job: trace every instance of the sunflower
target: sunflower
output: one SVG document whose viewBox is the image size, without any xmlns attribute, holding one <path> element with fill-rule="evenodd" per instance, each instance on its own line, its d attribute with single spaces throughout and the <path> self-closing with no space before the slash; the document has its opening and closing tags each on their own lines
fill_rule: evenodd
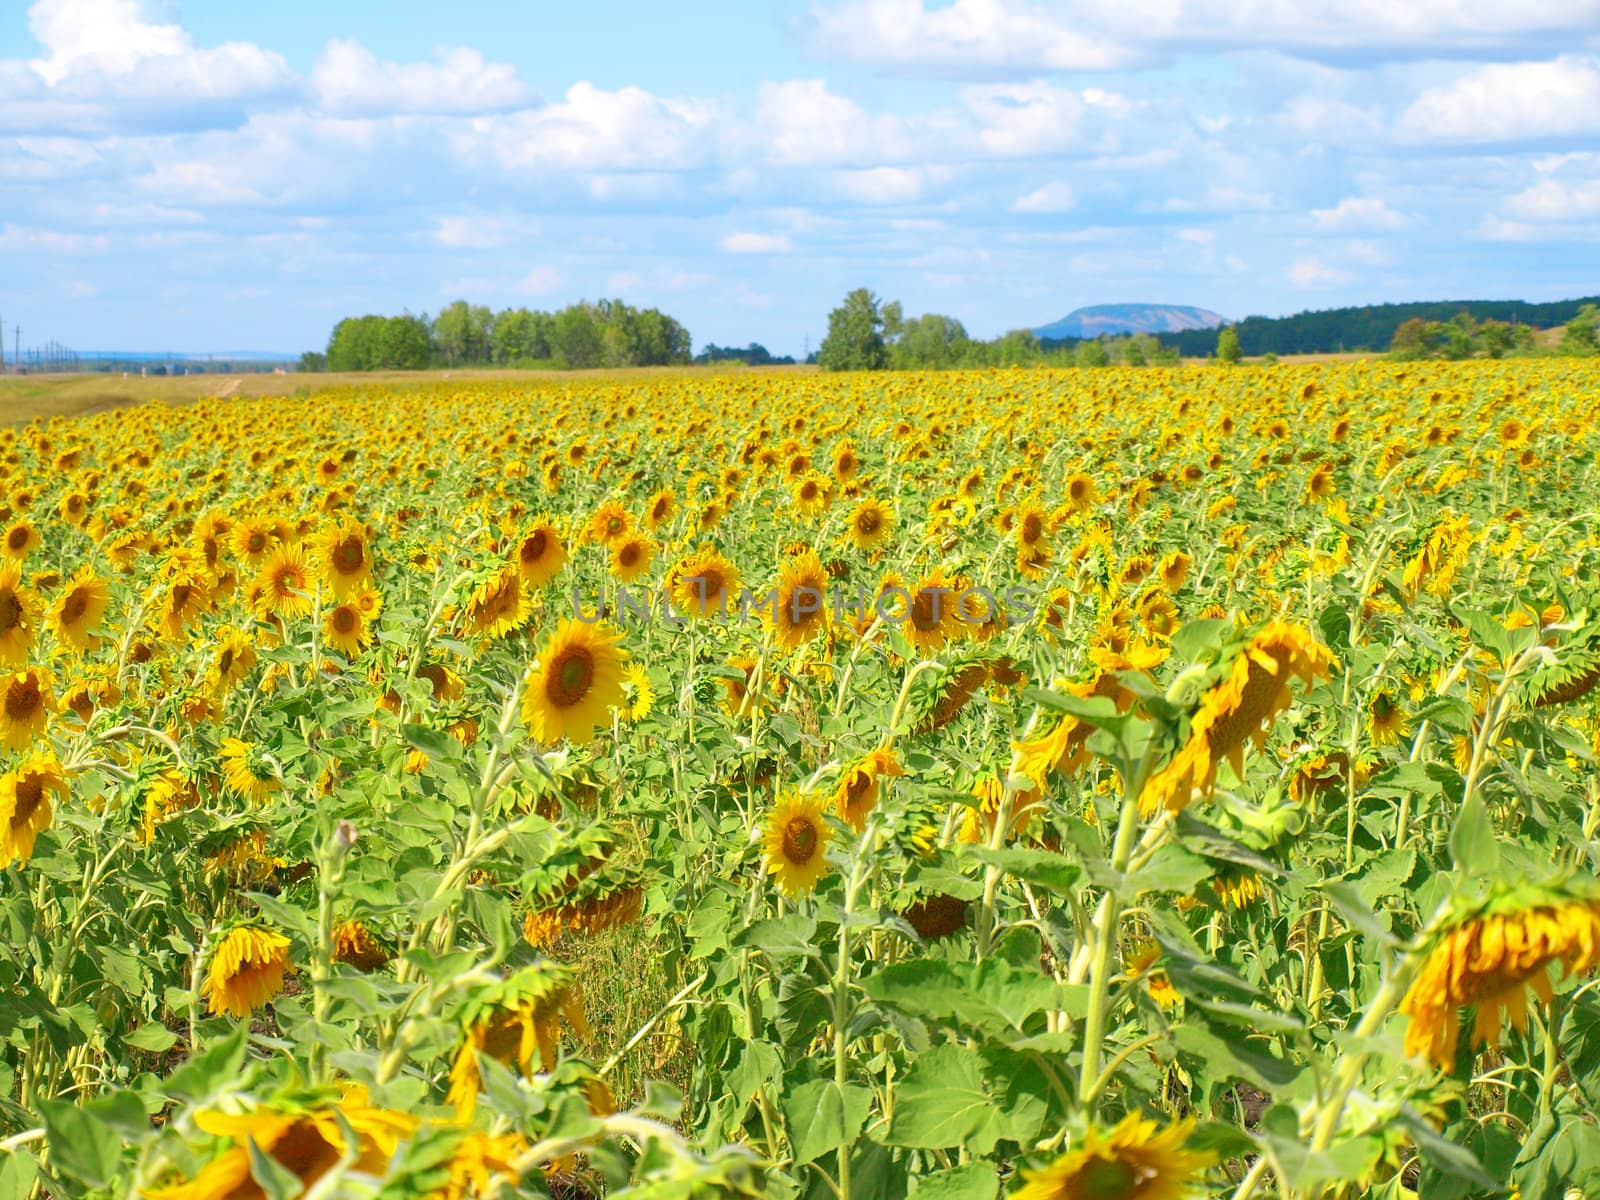
<svg viewBox="0 0 1600 1200">
<path fill-rule="evenodd" d="M 631 534 L 611 544 L 610 572 L 622 583 L 635 582 L 647 571 L 657 549 L 655 542 L 647 537 Z"/>
<path fill-rule="evenodd" d="M 636 663 L 629 663 L 624 668 L 622 681 L 625 699 L 617 708 L 620 715 L 627 723 L 636 723 L 647 717 L 652 710 L 655 696 L 647 674 L 642 666 Z"/>
<path fill-rule="evenodd" d="M 1425 1055 L 1444 1071 L 1453 1067 L 1460 1036 L 1460 1009 L 1469 1006 L 1476 1010 L 1469 1046 L 1495 1045 L 1507 1017 L 1519 1031 L 1526 1027 L 1529 989 L 1547 1005 L 1553 996 L 1548 966 L 1559 961 L 1566 975 L 1589 972 L 1600 966 L 1600 899 L 1570 896 L 1545 888 L 1502 889 L 1475 911 L 1438 932 L 1418 974 L 1403 999 L 1399 1010 L 1410 1018 L 1405 1044 L 1407 1054 Z"/>
<path fill-rule="evenodd" d="M 690 616 L 701 618 L 724 614 L 739 588 L 740 578 L 737 568 L 713 548 L 703 548 L 676 564 L 669 578 L 671 599 L 678 608 Z"/>
<path fill-rule="evenodd" d="M 312 555 L 320 580 L 334 597 L 341 600 L 367 586 L 371 582 L 372 564 L 370 545 L 371 532 L 365 525 L 351 517 L 345 517 L 321 530 L 313 540 Z"/>
<path fill-rule="evenodd" d="M 896 514 L 892 506 L 869 497 L 861 500 L 854 509 L 849 521 L 849 536 L 852 543 L 862 552 L 870 552 L 882 546 L 892 533 Z"/>
<path fill-rule="evenodd" d="M 51 824 L 56 805 L 64 803 L 68 796 L 68 785 L 65 773 L 52 754 L 36 754 L 20 766 L 0 777 L 0 870 L 14 861 L 25 868 L 33 853 L 37 835 Z"/>
<path fill-rule="evenodd" d="M 1169 592 L 1175 592 L 1181 589 L 1187 579 L 1192 563 L 1190 556 L 1182 551 L 1172 551 L 1164 556 L 1160 561 L 1157 568 L 1163 588 Z"/>
<path fill-rule="evenodd" d="M 524 919 L 524 938 L 533 947 L 549 947 L 565 933 L 589 938 L 607 930 L 629 924 L 637 919 L 642 909 L 644 889 L 638 879 L 628 876 L 619 881 L 599 882 L 583 885 L 554 904 L 529 912 Z"/>
<path fill-rule="evenodd" d="M 159 613 L 162 631 L 171 640 L 181 639 L 184 630 L 201 616 L 210 604 L 212 580 L 200 558 L 185 551 L 169 557 L 162 567 L 162 590 Z"/>
<path fill-rule="evenodd" d="M 229 737 L 222 741 L 220 749 L 225 783 L 229 790 L 252 803 L 261 804 L 277 792 L 281 786 L 270 765 L 254 745 L 237 738 Z"/>
<path fill-rule="evenodd" d="M 0 674 L 0 748 L 15 751 L 25 750 L 35 738 L 43 736 L 49 716 L 57 707 L 51 687 L 53 681 L 49 673 L 42 668 L 29 667 L 19 671 Z"/>
<path fill-rule="evenodd" d="M 1146 983 L 1150 997 L 1163 1009 L 1172 1009 L 1182 1000 L 1164 970 L 1151 970 L 1159 959 L 1161 951 L 1158 943 L 1151 938 L 1133 942 L 1128 948 L 1124 960 L 1126 975 L 1133 980 L 1142 980 Z"/>
<path fill-rule="evenodd" d="M 1196 1123 L 1192 1117 L 1172 1123 L 1158 1133 L 1156 1122 L 1133 1111 L 1107 1133 L 1090 1124 L 1079 1146 L 1056 1159 L 1046 1167 L 1021 1171 L 1024 1186 L 1012 1194 L 1011 1200 L 1178 1200 L 1191 1193 L 1195 1175 L 1216 1161 L 1211 1153 L 1183 1149 Z"/>
<path fill-rule="evenodd" d="M 36 527 L 25 518 L 9 526 L 0 545 L 0 551 L 6 559 L 19 564 L 33 550 L 41 544 L 42 539 Z"/>
<path fill-rule="evenodd" d="M 246 1018 L 282 992 L 285 976 L 291 969 L 289 958 L 290 940 L 277 931 L 258 925 L 239 925 L 228 931 L 213 947 L 209 960 L 207 979 L 202 989 L 211 1013 Z"/>
<path fill-rule="evenodd" d="M 1373 745 L 1380 747 L 1394 745 L 1407 733 L 1406 716 L 1397 699 L 1391 691 L 1384 689 L 1373 694 L 1368 705 L 1366 721 L 1369 737 Z"/>
<path fill-rule="evenodd" d="M 362 971 L 372 971 L 384 965 L 390 958 L 389 952 L 377 939 L 366 924 L 359 920 L 348 920 L 336 926 L 333 931 L 333 960 L 351 965 Z"/>
<path fill-rule="evenodd" d="M 1083 512 L 1093 507 L 1099 500 L 1098 488 L 1092 477 L 1085 473 L 1079 472 L 1072 475 L 1066 484 L 1066 499 L 1075 512 Z"/>
<path fill-rule="evenodd" d="M 235 554 L 250 568 L 259 568 L 273 548 L 279 544 L 286 532 L 277 520 L 258 515 L 250 515 L 240 519 L 232 528 L 229 540 Z"/>
<path fill-rule="evenodd" d="M 254 644 L 246 633 L 232 627 L 224 627 L 215 634 L 217 645 L 209 676 L 213 690 L 220 694 L 231 690 L 257 665 L 258 659 Z"/>
<path fill-rule="evenodd" d="M 775 642 L 782 650 L 793 650 L 827 630 L 828 623 L 827 596 L 828 578 L 815 551 L 808 548 L 804 553 L 791 557 L 782 567 L 765 620 Z"/>
<path fill-rule="evenodd" d="M 522 715 L 536 741 L 547 746 L 563 738 L 582 744 L 592 737 L 595 727 L 607 721 L 608 710 L 624 703 L 623 670 L 628 654 L 617 645 L 621 635 L 603 622 L 590 624 L 568 619 L 545 644 L 526 681 L 522 701 Z"/>
<path fill-rule="evenodd" d="M 791 791 L 777 801 L 767 820 L 764 842 L 767 873 L 773 875 L 780 890 L 791 899 L 810 893 L 828 869 L 825 853 L 831 832 L 824 820 L 822 805 L 817 799 L 803 792 Z"/>
<path fill-rule="evenodd" d="M 136 840 L 143 845 L 147 845 L 154 839 L 155 829 L 179 812 L 196 807 L 202 802 L 196 785 L 173 770 L 167 770 L 152 780 L 145 793 L 144 804 Z"/>
<path fill-rule="evenodd" d="M 818 474 L 812 473 L 805 476 L 794 484 L 792 496 L 795 509 L 802 514 L 808 516 L 817 516 L 826 511 L 830 498 L 828 481 Z"/>
<path fill-rule="evenodd" d="M 585 533 L 588 540 L 608 546 L 627 536 L 633 530 L 633 519 L 619 503 L 607 502 L 600 507 L 591 518 L 586 528 Z"/>
<path fill-rule="evenodd" d="M 901 628 L 910 641 L 919 649 L 924 657 L 931 657 L 963 629 L 957 590 L 944 574 L 942 567 L 937 567 L 911 590 L 907 619 Z"/>
<path fill-rule="evenodd" d="M 298 543 L 281 543 L 266 556 L 256 579 L 258 593 L 257 610 L 259 616 L 275 616 L 286 621 L 302 618 L 311 612 L 313 605 L 312 592 L 314 585 L 312 573 L 306 561 L 303 547 Z"/>
<path fill-rule="evenodd" d="M 469 1120 L 476 1107 L 481 1078 L 478 1057 L 486 1056 L 531 1076 L 536 1051 L 543 1072 L 553 1071 L 559 1062 L 562 1018 L 582 1040 L 590 1036 L 573 970 L 550 962 L 539 962 L 516 973 L 469 1004 L 465 1012 L 461 1041 L 451 1072 L 447 1101 L 456 1107 L 461 1120 Z"/>
<path fill-rule="evenodd" d="M 677 503 L 670 490 L 660 489 L 647 501 L 643 523 L 647 529 L 653 532 L 670 520 L 677 510 Z"/>
<path fill-rule="evenodd" d="M 361 609 L 352 599 L 336 605 L 325 612 L 323 618 L 323 638 L 328 646 L 354 658 L 372 641 L 372 632 Z"/>
<path fill-rule="evenodd" d="M 1214 875 L 1210 882 L 1210 887 L 1225 908 L 1242 909 L 1262 897 L 1264 890 L 1260 875 L 1253 871 L 1240 867 L 1230 867 Z"/>
<path fill-rule="evenodd" d="M 959 842 L 970 845 L 987 844 L 995 830 L 1006 791 L 1004 782 L 993 774 L 976 780 L 970 791 L 975 805 L 960 805 L 961 825 L 956 835 Z M 1040 809 L 1041 790 L 1036 785 L 1025 790 L 1016 790 L 1012 796 L 1011 817 L 1006 835 L 1008 840 L 1024 832 Z"/>
<path fill-rule="evenodd" d="M 526 583 L 535 588 L 541 587 L 555 577 L 566 560 L 566 550 L 559 531 L 549 519 L 541 518 L 534 522 L 517 544 L 515 550 L 516 565 Z"/>
<path fill-rule="evenodd" d="M 526 1139 L 517 1132 L 492 1133 L 468 1129 L 462 1136 L 444 1165 L 448 1173 L 447 1182 L 429 1195 L 428 1200 L 466 1200 L 470 1197 L 509 1196 L 515 1192 L 520 1176 L 516 1163 L 519 1157 L 529 1147 Z"/>
<path fill-rule="evenodd" d="M 489 640 L 506 637 L 524 625 L 528 619 L 530 600 L 524 586 L 524 576 L 516 569 L 506 566 L 488 578 L 473 592 L 465 607 L 464 628 L 466 633 Z"/>
<path fill-rule="evenodd" d="M 885 747 L 877 749 L 849 766 L 842 774 L 833 797 L 833 802 L 840 818 L 858 832 L 865 830 L 868 817 L 877 804 L 881 789 L 881 778 L 904 775 L 904 770 L 891 750 Z"/>
<path fill-rule="evenodd" d="M 1012 742 L 1012 753 L 1017 756 L 1017 771 L 1042 787 L 1053 773 L 1071 778 L 1088 760 L 1087 740 L 1094 730 L 1094 726 L 1066 713 L 1040 737 Z M 1134 697 L 1118 676 L 1123 670 L 1140 670 L 1153 665 L 1150 653 L 1130 649 L 1127 656 L 1105 650 L 1095 650 L 1096 670 L 1088 679 L 1067 684 L 1058 690 L 1079 699 L 1101 698 L 1113 700 L 1119 714 L 1131 708 Z"/>
<path fill-rule="evenodd" d="M 36 593 L 22 585 L 19 565 L 9 561 L 0 566 L 0 666 L 15 666 L 26 662 L 33 644 L 40 616 L 40 600 Z"/>
<path fill-rule="evenodd" d="M 1030 502 L 1022 505 L 1012 516 L 1011 531 L 1016 541 L 1019 551 L 1045 547 L 1047 532 L 1047 516 L 1043 509 L 1036 504 Z"/>
<path fill-rule="evenodd" d="M 1289 680 L 1296 675 L 1308 684 L 1328 676 L 1335 659 L 1301 627 L 1274 620 L 1240 647 L 1220 681 L 1205 692 L 1191 721 L 1189 739 L 1146 784 L 1139 802 L 1147 815 L 1163 805 L 1174 815 L 1186 806 L 1195 790 L 1209 795 L 1215 783 L 1217 768 L 1225 759 L 1242 778 L 1244 746 L 1250 740 L 1262 745 L 1274 718 L 1290 705 Z"/>
<path fill-rule="evenodd" d="M 835 479 L 842 485 L 847 485 L 856 479 L 860 469 L 860 458 L 853 441 L 846 440 L 837 447 L 834 455 L 833 468 Z"/>
<path fill-rule="evenodd" d="M 109 605 L 109 583 L 98 576 L 89 568 L 85 567 L 78 570 L 66 584 L 49 608 L 47 620 L 58 641 L 80 654 L 91 652 L 98 647 L 100 640 L 93 632 L 102 623 Z"/>
<path fill-rule="evenodd" d="M 254 1160 L 258 1156 L 300 1183 L 294 1194 L 323 1194 L 329 1189 L 315 1186 L 343 1163 L 351 1172 L 381 1180 L 400 1145 L 415 1134 L 421 1121 L 409 1113 L 371 1107 L 364 1087 L 347 1083 L 340 1101 L 309 1106 L 288 1103 L 278 1109 L 259 1107 L 241 1114 L 211 1110 L 197 1112 L 194 1123 L 206 1134 L 230 1139 L 231 1144 L 188 1181 L 144 1190 L 146 1200 L 246 1200 L 266 1194 L 258 1182 Z"/>
</svg>

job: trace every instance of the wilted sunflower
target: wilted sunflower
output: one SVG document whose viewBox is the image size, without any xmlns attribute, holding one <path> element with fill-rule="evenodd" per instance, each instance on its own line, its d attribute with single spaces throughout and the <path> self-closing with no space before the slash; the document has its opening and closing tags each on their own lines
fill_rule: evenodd
<svg viewBox="0 0 1600 1200">
<path fill-rule="evenodd" d="M 210 955 L 207 979 L 202 989 L 211 1013 L 246 1018 L 278 995 L 283 990 L 285 974 L 290 970 L 289 939 L 275 930 L 255 925 L 239 925 L 226 932 L 214 946 Z"/>
<path fill-rule="evenodd" d="M 548 1073 L 556 1068 L 559 1058 L 562 1017 L 581 1040 L 590 1036 L 573 970 L 551 962 L 539 962 L 522 970 L 473 1000 L 464 1012 L 462 1037 L 451 1072 L 447 1099 L 467 1121 L 475 1110 L 481 1082 L 480 1056 L 490 1057 L 526 1076 L 532 1074 L 535 1052 L 539 1055 L 540 1069 Z"/>
<path fill-rule="evenodd" d="M 702 618 L 724 614 L 739 588 L 740 575 L 734 565 L 714 549 L 702 548 L 677 564 L 671 573 L 669 590 L 673 604 L 689 616 Z"/>
<path fill-rule="evenodd" d="M 1298 676 L 1308 684 L 1327 677 L 1335 659 L 1301 627 L 1274 620 L 1248 640 L 1235 655 L 1221 680 L 1205 692 L 1191 721 L 1189 738 L 1171 760 L 1148 780 L 1139 801 L 1146 815 L 1164 805 L 1172 814 L 1183 810 L 1195 791 L 1210 794 L 1220 763 L 1227 760 L 1242 778 L 1244 747 L 1248 741 L 1264 742 L 1272 721 L 1290 704 L 1289 679 Z"/>
<path fill-rule="evenodd" d="M 220 749 L 225 784 L 231 791 L 252 803 L 263 803 L 278 791 L 281 785 L 267 762 L 255 746 L 238 738 L 230 737 L 222 741 Z"/>
<path fill-rule="evenodd" d="M 40 600 L 36 593 L 22 585 L 19 566 L 14 563 L 7 562 L 0 566 L 0 666 L 26 663 L 33 644 L 40 618 Z"/>
<path fill-rule="evenodd" d="M 565 738 L 580 744 L 592 738 L 595 727 L 608 721 L 608 710 L 623 703 L 622 676 L 628 653 L 617 645 L 621 635 L 603 622 L 591 624 L 568 619 L 545 644 L 526 681 L 522 701 L 522 715 L 536 741 L 547 746 Z"/>
<path fill-rule="evenodd" d="M 565 933 L 587 938 L 633 922 L 641 912 L 644 893 L 643 881 L 635 874 L 625 873 L 614 879 L 591 878 L 579 884 L 553 903 L 548 903 L 525 915 L 523 928 L 525 940 L 534 947 L 549 946 Z"/>
<path fill-rule="evenodd" d="M 1526 1027 L 1529 989 L 1547 1005 L 1553 996 L 1548 966 L 1560 961 L 1565 975 L 1593 971 L 1600 963 L 1600 900 L 1569 895 L 1552 888 L 1526 887 L 1502 890 L 1469 915 L 1437 933 L 1420 971 L 1401 1002 L 1400 1011 L 1410 1018 L 1405 1045 L 1407 1053 L 1425 1055 L 1444 1071 L 1453 1068 L 1460 1035 L 1460 1009 L 1469 1006 L 1476 1010 L 1469 1046 L 1494 1045 L 1507 1018 L 1520 1031 Z"/>
<path fill-rule="evenodd" d="M 315 583 L 300 543 L 279 544 L 267 555 L 255 582 L 258 590 L 257 611 L 260 616 L 275 616 L 288 621 L 303 618 L 311 612 L 313 605 L 312 593 Z"/>
<path fill-rule="evenodd" d="M 528 619 L 530 599 L 525 589 L 523 575 L 507 565 L 488 578 L 473 593 L 465 606 L 464 627 L 466 632 L 476 637 L 493 640 L 507 636 L 521 627 Z"/>
<path fill-rule="evenodd" d="M 868 817 L 878 803 L 883 778 L 904 775 L 904 770 L 892 750 L 881 746 L 847 767 L 842 774 L 833 796 L 834 805 L 841 819 L 859 833 L 865 829 Z"/>
<path fill-rule="evenodd" d="M 565 545 L 555 524 L 544 517 L 534 522 L 516 545 L 514 553 L 517 568 L 528 585 L 535 588 L 541 587 L 554 578 L 566 561 Z"/>
<path fill-rule="evenodd" d="M 36 754 L 19 766 L 0 777 L 0 869 L 4 869 L 14 861 L 24 868 L 31 858 L 38 834 L 50 826 L 56 806 L 65 802 L 69 793 L 66 775 L 52 754 Z"/>
<path fill-rule="evenodd" d="M 390 958 L 389 952 L 378 940 L 364 922 L 354 919 L 343 922 L 333 929 L 333 960 L 351 965 L 362 971 L 371 971 L 383 966 Z"/>
<path fill-rule="evenodd" d="M 324 528 L 315 535 L 312 545 L 312 555 L 321 581 L 335 598 L 343 599 L 367 586 L 371 582 L 372 564 L 370 545 L 371 531 L 362 523 L 351 517 L 345 517 Z"/>
<path fill-rule="evenodd" d="M 1183 1149 L 1196 1123 L 1192 1117 L 1177 1121 L 1158 1133 L 1156 1122 L 1135 1111 L 1130 1113 L 1107 1134 L 1091 1124 L 1077 1148 L 1061 1156 L 1044 1168 L 1022 1170 L 1023 1187 L 1012 1194 L 1011 1200 L 1178 1200 L 1191 1193 L 1196 1175 L 1216 1160 L 1211 1153 Z"/>
<path fill-rule="evenodd" d="M 206 1134 L 230 1139 L 231 1144 L 188 1181 L 143 1191 L 148 1200 L 248 1200 L 265 1195 L 254 1174 L 253 1156 L 258 1154 L 301 1183 L 299 1193 L 310 1194 L 317 1183 L 342 1163 L 348 1162 L 350 1171 L 381 1179 L 400 1144 L 415 1133 L 421 1121 L 408 1113 L 370 1107 L 366 1088 L 346 1083 L 341 1101 L 310 1106 L 292 1104 L 256 1108 L 242 1114 L 210 1110 L 196 1113 L 194 1123 Z"/>
<path fill-rule="evenodd" d="M 824 820 L 822 805 L 816 798 L 798 791 L 790 791 L 777 801 L 766 822 L 764 844 L 767 873 L 773 875 L 780 890 L 792 899 L 811 892 L 828 869 L 825 852 L 832 833 Z"/>
<path fill-rule="evenodd" d="M 0 748 L 13 751 L 24 750 L 36 738 L 44 735 L 50 713 L 56 711 L 56 702 L 51 688 L 52 680 L 50 673 L 39 667 L 29 667 L 20 671 L 0 674 Z"/>
<path fill-rule="evenodd" d="M 892 534 L 895 518 L 894 510 L 892 506 L 869 497 L 861 500 L 852 513 L 849 524 L 849 539 L 861 551 L 870 552 L 883 545 Z"/>
<path fill-rule="evenodd" d="M 58 641 L 78 653 L 90 653 L 99 646 L 100 639 L 92 632 L 99 627 L 109 606 L 109 584 L 87 567 L 79 569 L 67 582 L 50 607 L 47 620 Z"/>
<path fill-rule="evenodd" d="M 789 558 L 783 565 L 767 612 L 764 619 L 778 648 L 792 650 L 826 631 L 828 624 L 828 577 L 815 551 L 808 548 L 804 553 Z"/>
</svg>

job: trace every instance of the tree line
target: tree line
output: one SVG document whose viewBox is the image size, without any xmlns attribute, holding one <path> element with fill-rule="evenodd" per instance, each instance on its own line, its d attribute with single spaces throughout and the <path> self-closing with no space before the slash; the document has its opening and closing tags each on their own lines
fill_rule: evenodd
<svg viewBox="0 0 1600 1200">
<path fill-rule="evenodd" d="M 656 308 L 636 309 L 618 300 L 583 301 L 553 312 L 514 308 L 498 312 L 459 299 L 430 319 L 427 315 L 345 317 L 334 326 L 325 353 L 311 352 L 301 356 L 300 369 L 314 371 L 414 370 L 435 367 L 504 367 L 573 369 L 688 364 L 692 347 L 689 331 L 679 322 Z"/>
<path fill-rule="evenodd" d="M 1428 321 L 1411 317 L 1397 328 L 1390 343 L 1389 357 L 1405 361 L 1433 358 L 1462 359 L 1479 356 L 1494 358 L 1531 355 L 1544 352 L 1536 340 L 1533 327 L 1489 318 L 1478 322 L 1468 311 L 1461 311 L 1448 321 Z M 1582 306 L 1566 325 L 1552 349 L 1557 355 L 1586 357 L 1600 354 L 1600 308 L 1591 303 Z"/>
<path fill-rule="evenodd" d="M 826 370 L 931 369 L 1027 366 L 1175 365 L 1179 360 L 1178 352 L 1149 333 L 1069 342 L 1042 341 L 1029 329 L 1017 329 L 990 340 L 973 339 L 956 317 L 933 313 L 907 318 L 899 301 L 883 302 L 867 288 L 854 289 L 829 316 L 827 333 L 817 353 L 817 364 Z"/>
</svg>

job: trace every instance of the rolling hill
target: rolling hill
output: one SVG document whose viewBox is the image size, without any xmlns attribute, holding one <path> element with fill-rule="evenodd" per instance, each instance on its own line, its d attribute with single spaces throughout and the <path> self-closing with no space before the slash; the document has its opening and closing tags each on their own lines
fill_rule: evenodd
<svg viewBox="0 0 1600 1200">
<path fill-rule="evenodd" d="M 1140 303 L 1098 305 L 1079 308 L 1059 320 L 1034 329 L 1033 333 L 1042 340 L 1078 340 L 1096 338 L 1104 334 L 1159 333 L 1215 329 L 1226 323 L 1226 318 L 1209 310 L 1190 306 Z"/>
</svg>

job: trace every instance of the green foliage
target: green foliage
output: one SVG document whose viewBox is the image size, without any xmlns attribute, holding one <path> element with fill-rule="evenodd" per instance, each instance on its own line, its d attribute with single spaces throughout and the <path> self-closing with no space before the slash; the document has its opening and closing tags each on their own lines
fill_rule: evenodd
<svg viewBox="0 0 1600 1200">
<path fill-rule="evenodd" d="M 827 371 L 857 371 L 882 369 L 888 365 L 888 352 L 884 334 L 884 320 L 878 299 L 869 289 L 859 288 L 848 293 L 841 305 L 829 314 L 827 334 L 818 350 L 818 365 Z"/>
<path fill-rule="evenodd" d="M 1219 363 L 1230 366 L 1236 364 L 1240 359 L 1242 355 L 1239 338 L 1236 330 L 1230 326 L 1226 326 L 1218 333 L 1216 344 L 1216 358 Z"/>
</svg>

